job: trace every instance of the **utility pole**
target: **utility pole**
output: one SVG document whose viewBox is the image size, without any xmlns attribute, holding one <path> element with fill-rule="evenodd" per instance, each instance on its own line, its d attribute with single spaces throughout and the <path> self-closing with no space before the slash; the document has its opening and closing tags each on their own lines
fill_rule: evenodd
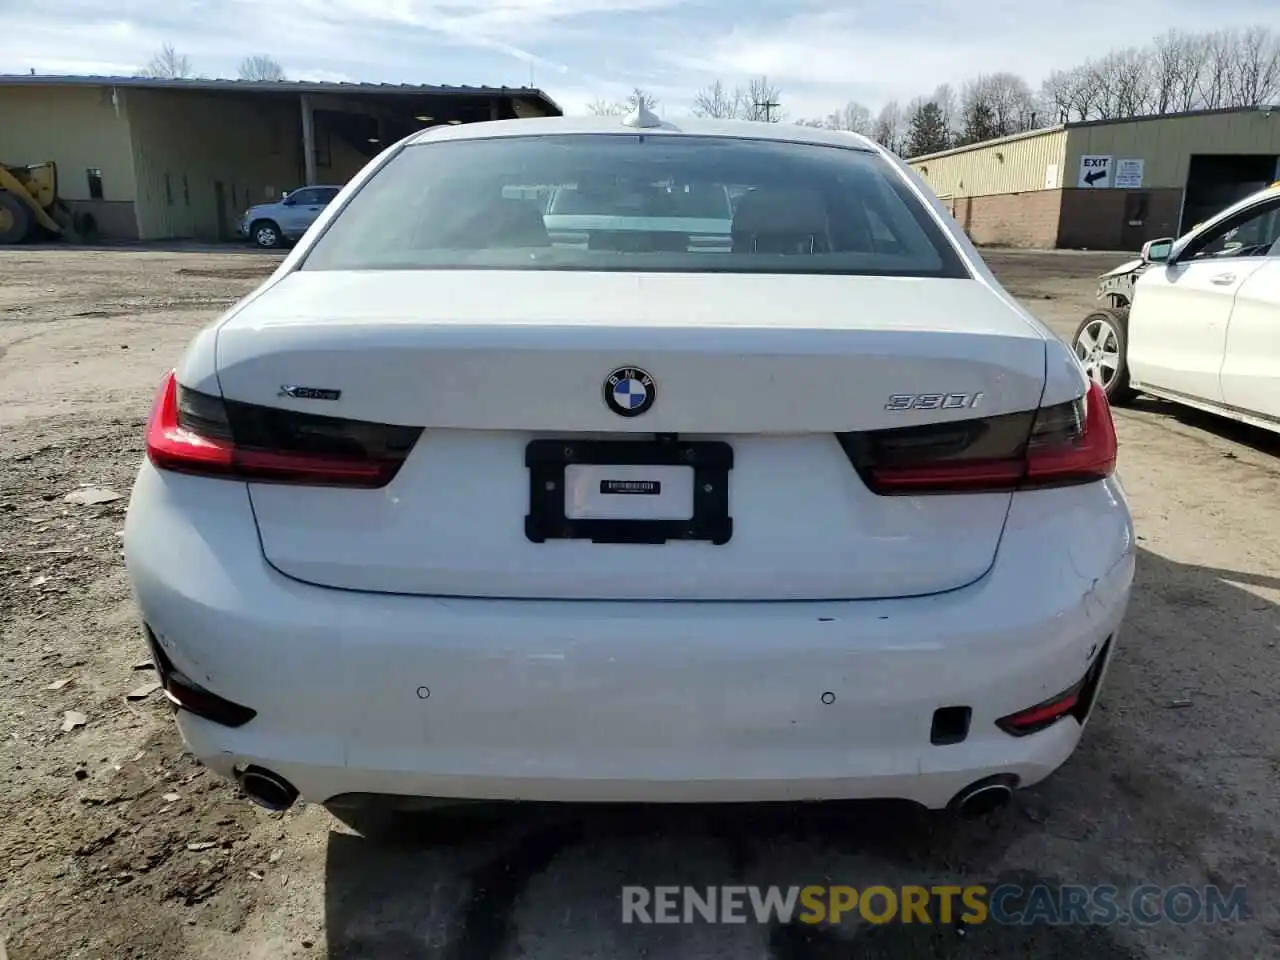
<svg viewBox="0 0 1280 960">
<path fill-rule="evenodd" d="M 753 102 L 758 117 L 763 110 L 763 120 L 766 122 L 773 122 L 773 111 L 782 105 L 778 102 L 770 100 L 762 102 L 760 101 Z"/>
</svg>

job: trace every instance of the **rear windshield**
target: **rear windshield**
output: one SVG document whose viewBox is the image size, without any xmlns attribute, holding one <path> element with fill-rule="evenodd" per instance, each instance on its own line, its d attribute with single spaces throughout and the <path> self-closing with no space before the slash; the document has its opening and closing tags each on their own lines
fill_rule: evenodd
<svg viewBox="0 0 1280 960">
<path fill-rule="evenodd" d="M 307 254 L 302 270 L 403 269 L 498 269 L 684 272 L 821 273 L 929 277 L 968 277 L 954 248 L 896 171 L 877 154 L 856 149 L 749 139 L 652 135 L 525 136 L 419 144 L 406 147 L 358 191 Z"/>
</svg>

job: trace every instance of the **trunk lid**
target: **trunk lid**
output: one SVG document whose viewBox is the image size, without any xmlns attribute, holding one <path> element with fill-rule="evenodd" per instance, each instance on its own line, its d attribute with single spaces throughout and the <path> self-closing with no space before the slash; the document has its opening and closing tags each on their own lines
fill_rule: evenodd
<svg viewBox="0 0 1280 960">
<path fill-rule="evenodd" d="M 353 419 L 426 427 L 393 483 L 377 491 L 249 484 L 265 556 L 288 576 L 327 586 L 398 593 L 521 598 L 760 600 L 911 596 L 953 589 L 981 577 L 994 559 L 1011 495 L 880 497 L 866 489 L 835 434 L 1035 409 L 1044 384 L 1044 335 L 992 290 L 977 281 L 875 277 L 464 271 L 300 272 L 290 274 L 231 318 L 218 332 L 218 377 L 227 399 Z M 657 434 L 725 442 L 733 452 L 727 496 L 733 527 L 729 542 L 595 543 L 584 540 L 531 541 L 525 530 L 532 497 L 526 455 L 530 441 L 647 440 Z M 692 481 L 685 468 L 598 468 L 587 465 L 561 473 L 583 518 L 632 515 L 669 520 L 663 509 L 687 510 Z M 653 406 L 637 418 L 622 417 L 605 403 L 606 377 L 631 366 L 652 374 Z M 892 398 L 927 394 L 981 396 L 976 405 L 949 410 L 910 409 Z M 623 493 L 647 478 L 663 480 L 676 499 L 604 497 L 604 483 Z M 279 395 L 285 385 L 342 391 L 336 402 Z"/>
</svg>

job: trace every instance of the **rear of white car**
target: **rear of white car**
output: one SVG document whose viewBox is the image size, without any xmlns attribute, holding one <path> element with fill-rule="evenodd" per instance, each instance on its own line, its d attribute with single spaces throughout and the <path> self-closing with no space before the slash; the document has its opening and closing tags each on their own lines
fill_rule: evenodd
<svg viewBox="0 0 1280 960">
<path fill-rule="evenodd" d="M 1129 596 L 1133 531 L 1115 471 L 1115 434 L 1104 396 L 1088 385 L 1071 352 L 1013 304 L 903 166 L 855 137 L 759 129 L 582 129 L 565 120 L 471 125 L 398 146 L 357 179 L 269 283 L 200 335 L 158 394 L 126 529 L 126 557 L 147 632 L 186 741 L 201 759 L 274 805 L 301 794 L 331 804 L 357 796 L 670 801 L 900 797 L 941 808 L 981 786 L 1024 786 L 1045 777 L 1072 753 L 1088 716 Z M 617 220 L 574 224 L 581 236 L 561 237 L 517 188 L 588 184 L 607 201 L 612 176 L 628 239 L 617 243 Z M 726 243 L 708 246 L 665 214 L 693 189 L 739 195 Z"/>
</svg>

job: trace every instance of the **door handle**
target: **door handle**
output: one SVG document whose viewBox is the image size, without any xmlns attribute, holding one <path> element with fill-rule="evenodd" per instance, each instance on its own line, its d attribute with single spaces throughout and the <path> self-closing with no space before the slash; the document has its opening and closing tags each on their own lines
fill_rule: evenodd
<svg viewBox="0 0 1280 960">
<path fill-rule="evenodd" d="M 1225 273 L 1216 275 L 1210 278 L 1210 282 L 1217 285 L 1229 285 L 1235 282 L 1236 278 L 1236 275 L 1231 273 Z"/>
</svg>

